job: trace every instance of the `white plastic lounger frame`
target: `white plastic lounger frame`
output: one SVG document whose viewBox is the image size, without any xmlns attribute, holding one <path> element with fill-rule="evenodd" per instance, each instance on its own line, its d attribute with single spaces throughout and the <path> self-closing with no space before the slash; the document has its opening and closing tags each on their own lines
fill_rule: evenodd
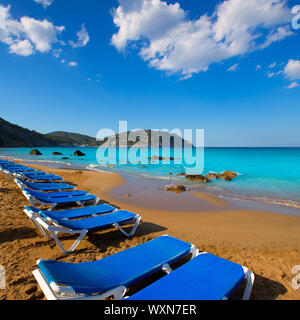
<svg viewBox="0 0 300 320">
<path fill-rule="evenodd" d="M 58 204 L 59 203 L 52 203 L 52 204 L 44 202 L 38 199 L 37 199 L 31 195 L 22 188 L 21 187 L 22 192 L 27 199 L 33 207 L 35 207 L 39 206 L 39 209 L 41 209 L 45 206 L 48 207 L 50 206 L 51 207 L 47 210 L 49 211 L 53 210 Z M 82 207 L 84 207 L 84 203 L 91 201 L 93 200 L 88 200 L 86 201 L 75 201 L 73 202 Z M 100 200 L 97 196 L 96 199 L 94 201 L 94 205 L 96 205 L 99 201 Z M 55 201 L 54 199 L 51 200 Z"/>
<path fill-rule="evenodd" d="M 105 292 L 95 295 L 87 295 L 83 294 L 81 295 L 77 294 L 71 287 L 63 287 L 54 282 L 48 283 L 40 270 L 37 269 L 32 272 L 34 276 L 41 288 L 47 299 L 48 300 L 104 300 L 111 297 L 115 300 L 119 300 L 124 299 L 127 289 L 125 286 L 121 286 L 117 287 Z M 199 254 L 199 250 L 192 244 L 189 254 L 191 255 L 191 259 L 195 258 Z M 161 270 L 167 274 L 171 273 L 173 271 L 169 264 L 165 263 L 166 264 L 161 265 Z M 44 260 L 38 260 L 37 263 L 38 263 Z"/>
<path fill-rule="evenodd" d="M 89 231 L 84 229 L 80 230 L 74 230 L 66 228 L 58 224 L 56 221 L 49 218 L 45 218 L 26 209 L 24 211 L 34 224 L 48 240 L 54 239 L 59 247 L 63 253 L 67 254 L 73 252 L 88 232 Z M 79 234 L 78 238 L 75 241 L 69 250 L 65 250 L 62 245 L 58 237 L 59 232 L 60 233 L 75 234 Z M 132 220 L 136 222 L 135 223 L 130 233 L 128 233 L 117 223 L 112 225 L 119 230 L 127 237 L 132 237 L 135 233 L 141 220 L 141 215 L 136 215 L 136 217 Z"/>
</svg>

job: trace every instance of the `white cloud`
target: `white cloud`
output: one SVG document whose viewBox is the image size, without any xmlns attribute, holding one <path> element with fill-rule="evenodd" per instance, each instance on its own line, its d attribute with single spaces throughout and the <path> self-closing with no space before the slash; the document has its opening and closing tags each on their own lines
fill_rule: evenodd
<svg viewBox="0 0 300 320">
<path fill-rule="evenodd" d="M 292 83 L 287 87 L 285 88 L 287 89 L 291 89 L 295 88 L 300 87 L 300 86 L 296 81 Z"/>
<path fill-rule="evenodd" d="M 238 70 L 239 65 L 237 63 L 231 66 L 231 67 L 226 70 L 229 72 L 234 72 Z"/>
<path fill-rule="evenodd" d="M 60 26 L 61 27 L 55 26 L 50 22 L 46 20 L 40 21 L 32 18 L 26 17 L 21 17 L 21 23 L 27 36 L 31 41 L 31 42 L 35 44 L 36 49 L 41 52 L 47 52 L 51 50 L 51 44 L 58 42 L 57 35 L 61 33 L 66 27 Z"/>
<path fill-rule="evenodd" d="M 272 72 L 267 72 L 266 74 L 268 78 L 271 78 L 279 75 L 282 74 L 283 71 L 281 70 L 277 71 L 276 73 L 276 71 Z"/>
<path fill-rule="evenodd" d="M 8 45 L 9 45 L 9 52 L 21 55 L 28 55 L 33 54 L 35 50 L 42 52 L 49 52 L 52 48 L 52 44 L 60 42 L 56 37 L 66 28 L 62 26 L 57 26 L 45 19 L 42 21 L 32 18 L 24 16 L 19 20 L 13 19 L 10 14 L 10 6 L 5 7 L 0 4 L 0 41 Z"/>
<path fill-rule="evenodd" d="M 41 4 L 44 8 L 46 8 L 51 5 L 54 1 L 55 0 L 34 0 L 37 4 Z"/>
<path fill-rule="evenodd" d="M 276 66 L 276 62 L 274 62 L 270 64 L 268 68 L 274 68 Z"/>
<path fill-rule="evenodd" d="M 6 6 L 0 5 L 0 41 L 8 46 L 9 53 L 25 56 L 29 56 L 33 54 L 37 51 L 44 53 L 51 52 L 55 58 L 60 58 L 62 53 L 62 47 L 66 45 L 66 43 L 58 38 L 65 29 L 65 26 L 56 26 L 51 22 L 46 19 L 42 20 L 37 20 L 31 17 L 24 16 L 19 19 L 13 19 L 10 13 L 10 5 Z M 77 47 L 83 47 L 89 42 L 89 36 L 83 23 L 80 31 L 77 33 L 78 39 L 76 43 L 72 42 L 74 48 Z M 77 63 L 73 62 L 70 66 L 77 66 Z"/>
<path fill-rule="evenodd" d="M 262 67 L 259 63 L 256 67 L 256 70 L 258 70 L 262 68 Z"/>
<path fill-rule="evenodd" d="M 71 62 L 69 62 L 68 65 L 74 67 L 78 66 L 78 63 L 73 61 Z"/>
<path fill-rule="evenodd" d="M 32 55 L 34 51 L 33 47 L 29 41 L 27 40 L 20 40 L 11 45 L 9 49 L 10 53 L 14 53 L 18 55 L 24 56 L 28 56 Z"/>
<path fill-rule="evenodd" d="M 220 62 L 226 59 L 265 48 L 274 42 L 279 41 L 292 34 L 288 25 L 291 20 L 291 14 L 285 0 L 231 0 L 225 1 L 218 5 L 211 16 L 203 15 L 198 20 L 190 20 L 187 13 L 181 8 L 179 3 L 172 4 L 159 0 L 119 0 L 119 6 L 113 14 L 113 20 L 118 29 L 112 38 L 112 44 L 120 51 L 124 51 L 131 43 L 135 43 L 140 49 L 140 56 L 153 67 L 159 70 L 163 70 L 169 73 L 180 73 L 183 78 L 189 78 L 192 74 L 208 70 L 211 64 Z"/>
<path fill-rule="evenodd" d="M 82 47 L 86 46 L 90 39 L 89 35 L 85 27 L 85 24 L 82 24 L 81 26 L 81 30 L 76 33 L 76 34 L 78 38 L 77 42 L 71 41 L 69 41 L 70 43 L 73 48 Z"/>
<path fill-rule="evenodd" d="M 293 80 L 300 79 L 300 60 L 296 60 L 290 59 L 284 69 L 284 73 L 289 79 Z"/>
</svg>

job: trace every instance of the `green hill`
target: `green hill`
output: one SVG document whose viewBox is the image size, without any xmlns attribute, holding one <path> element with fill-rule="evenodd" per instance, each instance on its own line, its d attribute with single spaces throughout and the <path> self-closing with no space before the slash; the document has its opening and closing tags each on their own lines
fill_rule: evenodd
<svg viewBox="0 0 300 320">
<path fill-rule="evenodd" d="M 60 146 L 81 145 L 92 146 L 96 146 L 100 144 L 96 142 L 96 139 L 89 136 L 79 134 L 60 131 L 55 131 L 57 132 L 52 132 L 44 135 L 45 137 L 51 141 L 60 145 Z"/>
<path fill-rule="evenodd" d="M 47 134 L 42 134 L 19 126 L 11 123 L 1 118 L 0 119 L 0 147 L 47 147 L 66 146 L 91 145 L 96 145 L 96 139 L 91 137 L 74 133 L 60 132 L 55 132 Z"/>
<path fill-rule="evenodd" d="M 151 130 L 130 132 L 122 133 L 121 135 L 117 134 L 107 138 L 103 141 L 96 141 L 96 138 L 85 135 L 60 131 L 52 132 L 47 134 L 43 134 L 23 128 L 0 118 L 0 147 L 60 147 L 85 146 L 100 146 L 105 142 L 106 142 L 105 146 L 114 147 L 118 146 L 123 147 L 123 141 L 128 139 L 128 146 L 133 146 L 138 142 L 139 147 L 146 147 L 150 146 L 155 147 L 161 147 L 163 141 L 170 141 L 170 145 L 171 147 L 184 145 L 188 147 L 193 145 L 191 143 L 174 134 L 172 135 L 168 133 L 155 131 Z M 128 137 L 131 134 L 139 136 L 138 138 L 132 140 Z"/>
</svg>

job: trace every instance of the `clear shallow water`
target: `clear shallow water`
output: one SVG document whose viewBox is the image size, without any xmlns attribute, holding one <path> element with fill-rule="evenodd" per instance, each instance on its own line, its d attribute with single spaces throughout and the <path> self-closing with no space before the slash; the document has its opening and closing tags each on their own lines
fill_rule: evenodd
<svg viewBox="0 0 300 320">
<path fill-rule="evenodd" d="M 230 182 L 214 180 L 209 184 L 203 185 L 189 183 L 182 177 L 175 176 L 177 173 L 184 172 L 184 165 L 178 164 L 174 164 L 174 160 L 169 164 L 164 164 L 157 162 L 146 164 L 146 168 L 142 168 L 140 164 L 123 164 L 117 165 L 112 168 L 108 168 L 106 164 L 97 162 L 97 148 L 82 148 L 79 149 L 87 155 L 81 158 L 72 157 L 76 148 L 38 148 L 44 154 L 41 156 L 30 156 L 29 153 L 32 148 L 12 148 L 0 149 L 0 156 L 5 157 L 10 157 L 48 163 L 58 167 L 66 165 L 71 168 L 88 168 L 94 170 L 103 170 L 136 175 L 147 177 L 170 180 L 176 182 L 180 181 L 193 187 L 212 192 L 220 196 L 239 199 L 262 201 L 277 203 L 292 206 L 300 207 L 300 148 L 205 148 L 204 159 L 204 170 L 203 174 L 210 172 L 221 172 L 225 170 L 231 170 L 240 173 L 238 177 Z M 117 155 L 121 158 L 125 156 L 128 150 L 124 148 L 120 148 Z M 172 151 L 170 156 L 178 160 L 178 149 Z M 64 156 L 52 156 L 53 151 L 62 152 Z M 151 155 L 158 155 L 161 150 L 157 149 Z M 69 157 L 70 159 L 62 161 L 62 157 Z M 140 155 L 145 161 L 148 156 Z M 171 171 L 172 175 L 168 175 Z"/>
</svg>

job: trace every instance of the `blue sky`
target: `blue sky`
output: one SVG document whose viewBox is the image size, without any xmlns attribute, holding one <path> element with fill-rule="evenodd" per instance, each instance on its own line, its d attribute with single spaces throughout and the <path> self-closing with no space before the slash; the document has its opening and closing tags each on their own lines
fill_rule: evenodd
<svg viewBox="0 0 300 320">
<path fill-rule="evenodd" d="M 121 0 L 117 1 L 71 0 L 0 0 L 0 77 L 1 109 L 0 116 L 9 121 L 45 133 L 57 130 L 75 132 L 96 136 L 98 130 L 104 128 L 117 130 L 118 120 L 128 120 L 129 129 L 139 128 L 166 129 L 205 128 L 206 146 L 300 146 L 299 136 L 300 102 L 300 30 L 294 30 L 291 25 L 291 9 L 298 1 L 277 1 L 274 7 L 270 7 L 271 0 L 260 0 L 259 15 L 255 10 L 257 0 L 243 1 L 239 0 L 219 1 L 204 0 L 198 1 Z"/>
</svg>

